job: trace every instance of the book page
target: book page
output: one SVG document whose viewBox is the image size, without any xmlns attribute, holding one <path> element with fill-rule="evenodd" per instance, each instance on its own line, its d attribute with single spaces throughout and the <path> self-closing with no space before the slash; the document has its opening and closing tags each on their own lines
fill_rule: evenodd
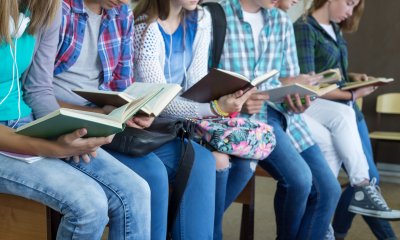
<svg viewBox="0 0 400 240">
<path fill-rule="evenodd" d="M 370 86 L 374 86 L 386 84 L 394 81 L 394 79 L 392 78 L 375 78 L 369 77 L 367 81 L 357 82 L 349 82 L 344 85 L 341 89 L 344 90 L 348 90 L 353 89 Z"/>
<path fill-rule="evenodd" d="M 316 97 L 321 96 L 339 87 L 335 84 L 333 84 L 327 87 L 321 88 L 320 88 L 316 86 L 307 86 L 295 83 L 296 84 L 292 84 L 279 87 L 262 91 L 261 92 L 268 94 L 270 98 L 269 101 L 276 103 L 280 103 L 283 102 L 286 96 L 289 95 L 299 94 L 300 97 L 304 97 L 304 96 L 308 95 L 311 97 Z"/>
<path fill-rule="evenodd" d="M 250 82 L 250 80 L 244 76 L 238 73 L 222 69 L 215 69 L 217 70 L 233 76 L 247 81 Z"/>
<path fill-rule="evenodd" d="M 342 76 L 339 68 L 334 68 L 336 69 L 329 69 L 325 71 L 321 72 L 315 75 L 321 77 L 321 80 L 319 80 L 319 83 L 322 84 L 339 82 L 342 78 Z"/>
<path fill-rule="evenodd" d="M 108 115 L 117 120 L 121 123 L 125 122 L 141 109 L 141 108 L 162 91 L 162 89 L 157 88 L 152 90 L 148 94 L 136 99 L 131 102 L 120 107 L 114 110 L 110 113 Z"/>
<path fill-rule="evenodd" d="M 27 163 L 33 163 L 40 160 L 44 159 L 45 158 L 40 156 L 28 155 L 15 153 L 3 151 L 0 151 L 0 154 L 8 157 L 23 161 Z"/>
<path fill-rule="evenodd" d="M 252 85 L 257 87 L 257 86 L 266 81 L 272 77 L 279 73 L 280 72 L 276 70 L 272 70 L 252 80 L 251 83 Z"/>
<path fill-rule="evenodd" d="M 141 110 L 147 115 L 158 116 L 161 112 L 172 100 L 181 90 L 183 88 L 177 84 L 167 84 L 145 83 L 137 83 L 137 86 L 134 88 L 129 88 L 125 93 L 129 94 L 133 96 L 143 95 L 143 92 L 150 92 L 161 88 L 161 92 L 142 107 Z"/>
</svg>

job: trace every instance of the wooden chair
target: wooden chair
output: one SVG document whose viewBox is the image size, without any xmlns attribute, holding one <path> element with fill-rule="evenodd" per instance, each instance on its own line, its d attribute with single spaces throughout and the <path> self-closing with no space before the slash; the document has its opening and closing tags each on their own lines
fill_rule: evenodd
<svg viewBox="0 0 400 240">
<path fill-rule="evenodd" d="M 383 114 L 399 114 L 400 117 L 400 93 L 389 93 L 378 96 L 377 101 L 376 107 L 377 117 L 377 123 L 378 127 L 381 127 L 381 119 Z M 396 142 L 400 143 L 400 132 L 396 131 L 374 131 L 369 134 L 370 138 L 374 141 L 374 154 L 376 159 L 378 148 L 380 142 Z"/>
<path fill-rule="evenodd" d="M 242 210 L 241 226 L 240 235 L 240 240 L 254 240 L 254 220 L 255 198 L 255 177 L 257 176 L 268 177 L 272 177 L 265 171 L 261 167 L 257 166 L 255 173 L 246 186 L 242 192 L 234 202 L 243 203 Z"/>
</svg>

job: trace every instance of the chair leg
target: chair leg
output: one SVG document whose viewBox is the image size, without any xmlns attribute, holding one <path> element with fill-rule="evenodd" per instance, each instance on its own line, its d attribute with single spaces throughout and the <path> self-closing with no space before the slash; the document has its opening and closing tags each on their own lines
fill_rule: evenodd
<svg viewBox="0 0 400 240">
<path fill-rule="evenodd" d="M 373 149 L 372 148 L 373 152 L 373 158 L 375 165 L 377 164 L 378 150 L 379 144 L 379 140 L 374 140 L 372 145 Z"/>
<path fill-rule="evenodd" d="M 47 240 L 56 240 L 57 232 L 61 220 L 61 216 L 62 217 L 60 213 L 48 207 L 47 208 L 47 231 Z"/>
<path fill-rule="evenodd" d="M 240 240 L 253 240 L 254 238 L 254 217 L 255 197 L 255 174 L 250 180 L 248 184 L 250 185 L 250 203 L 248 204 L 243 204 L 242 213 L 241 227 L 240 234 Z"/>
</svg>

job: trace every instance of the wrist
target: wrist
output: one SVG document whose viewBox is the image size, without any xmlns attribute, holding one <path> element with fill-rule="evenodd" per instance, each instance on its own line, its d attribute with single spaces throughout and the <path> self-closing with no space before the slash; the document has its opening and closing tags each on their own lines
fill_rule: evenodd
<svg viewBox="0 0 400 240">
<path fill-rule="evenodd" d="M 355 102 L 356 99 L 356 95 L 354 90 L 349 90 L 349 91 L 351 95 L 350 101 Z"/>
<path fill-rule="evenodd" d="M 214 112 L 215 114 L 216 112 L 216 115 L 223 117 L 228 117 L 229 115 L 229 113 L 222 110 L 217 100 L 213 100 L 211 103 L 211 107 Z"/>
</svg>

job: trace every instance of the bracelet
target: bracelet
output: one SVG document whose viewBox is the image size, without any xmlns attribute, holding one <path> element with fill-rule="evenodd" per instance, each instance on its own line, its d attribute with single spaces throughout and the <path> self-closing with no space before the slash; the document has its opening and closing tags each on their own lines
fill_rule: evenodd
<svg viewBox="0 0 400 240">
<path fill-rule="evenodd" d="M 355 95 L 353 90 L 349 90 L 351 94 L 351 101 L 354 103 L 356 99 L 355 100 Z"/>
<path fill-rule="evenodd" d="M 222 117 L 228 117 L 229 115 L 229 113 L 223 111 L 220 107 L 217 101 L 218 100 L 214 100 L 213 102 L 212 100 L 212 107 L 217 114 L 218 115 Z"/>
</svg>

